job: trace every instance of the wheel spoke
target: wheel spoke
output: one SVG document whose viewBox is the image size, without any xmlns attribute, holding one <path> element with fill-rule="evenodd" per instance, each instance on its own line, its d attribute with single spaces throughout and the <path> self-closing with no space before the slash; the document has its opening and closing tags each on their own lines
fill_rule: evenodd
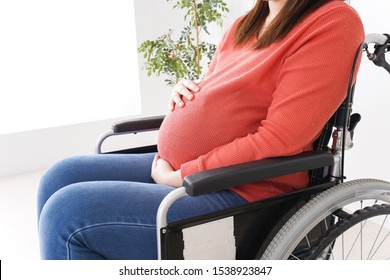
<svg viewBox="0 0 390 280">
<path fill-rule="evenodd" d="M 366 223 L 366 221 L 364 221 L 364 223 L 361 227 L 360 232 L 359 230 L 358 234 L 355 239 L 352 245 L 351 246 L 346 258 L 347 259 L 348 259 L 356 243 L 359 239 L 359 238 L 362 234 L 361 235 L 362 231 L 362 227 L 363 229 Z"/>
<path fill-rule="evenodd" d="M 373 249 L 374 248 L 377 241 L 381 232 L 384 227 L 384 225 L 387 219 L 388 215 L 386 215 L 384 219 L 380 228 L 376 237 L 369 253 L 367 257 L 367 259 L 368 259 L 372 259 L 372 258 L 378 249 L 381 245 L 379 245 L 377 249 L 371 257 L 371 258 L 370 257 L 371 254 Z M 383 244 L 383 241 L 382 242 Z"/>
<path fill-rule="evenodd" d="M 372 258 L 375 254 L 376 254 L 379 248 L 381 248 L 382 245 L 387 238 L 390 234 L 390 232 L 388 233 L 387 234 L 377 248 L 373 254 Z"/>
</svg>

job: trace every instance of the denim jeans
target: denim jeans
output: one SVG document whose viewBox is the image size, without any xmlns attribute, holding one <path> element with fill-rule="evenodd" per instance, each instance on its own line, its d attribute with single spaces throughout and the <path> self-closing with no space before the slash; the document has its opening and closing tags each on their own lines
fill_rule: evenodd
<svg viewBox="0 0 390 280">
<path fill-rule="evenodd" d="M 166 195 L 174 189 L 171 187 L 155 184 L 150 175 L 154 154 L 128 155 L 113 155 L 95 155 L 74 157 L 60 161 L 49 169 L 42 178 L 38 194 L 38 213 L 40 246 L 42 259 L 157 259 L 156 222 L 156 215 L 159 204 Z M 196 197 L 185 197 L 177 201 L 170 209 L 168 215 L 168 221 L 173 221 L 203 214 L 243 204 L 245 200 L 231 191 L 223 191 L 215 193 Z"/>
</svg>

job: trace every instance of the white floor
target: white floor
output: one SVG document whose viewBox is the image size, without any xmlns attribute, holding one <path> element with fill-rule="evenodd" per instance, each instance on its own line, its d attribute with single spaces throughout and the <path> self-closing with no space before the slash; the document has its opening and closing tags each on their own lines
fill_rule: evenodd
<svg viewBox="0 0 390 280">
<path fill-rule="evenodd" d="M 38 171 L 14 176 L 0 177 L 0 259 L 5 260 L 13 260 L 17 259 L 24 260 L 36 260 L 40 258 L 38 242 L 36 212 L 36 195 L 39 181 L 43 171 Z"/>
</svg>

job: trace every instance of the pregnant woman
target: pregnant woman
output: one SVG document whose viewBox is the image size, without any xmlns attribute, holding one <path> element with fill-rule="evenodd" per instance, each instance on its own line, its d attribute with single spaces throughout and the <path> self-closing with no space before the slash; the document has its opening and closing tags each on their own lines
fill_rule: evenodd
<svg viewBox="0 0 390 280">
<path fill-rule="evenodd" d="M 222 38 L 208 71 L 203 80 L 199 83 L 183 80 L 174 87 L 170 104 L 170 110 L 159 131 L 158 154 L 124 155 L 94 155 L 74 157 L 60 161 L 49 169 L 42 178 L 38 196 L 38 212 L 41 255 L 43 259 L 157 259 L 156 224 L 156 215 L 159 204 L 169 192 L 182 186 L 183 178 L 196 172 L 264 158 L 293 155 L 312 149 L 312 143 L 320 133 L 324 125 L 346 97 L 349 76 L 356 51 L 365 36 L 360 18 L 350 6 L 339 0 L 258 0 L 252 10 L 235 21 Z M 231 189 L 197 197 L 185 197 L 174 204 L 167 218 L 172 221 L 223 209 L 262 199 L 305 187 L 308 182 L 308 173 L 300 173 L 240 186 Z"/>
</svg>

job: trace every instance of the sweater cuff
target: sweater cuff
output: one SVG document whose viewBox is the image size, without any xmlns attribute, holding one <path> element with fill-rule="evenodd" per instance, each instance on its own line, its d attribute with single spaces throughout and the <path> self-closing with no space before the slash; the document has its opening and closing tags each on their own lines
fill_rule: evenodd
<svg viewBox="0 0 390 280">
<path fill-rule="evenodd" d="M 192 160 L 194 161 L 190 161 L 181 165 L 181 174 L 183 181 L 186 176 L 194 174 L 200 172 L 200 170 L 198 166 L 198 161 L 196 160 Z"/>
</svg>

